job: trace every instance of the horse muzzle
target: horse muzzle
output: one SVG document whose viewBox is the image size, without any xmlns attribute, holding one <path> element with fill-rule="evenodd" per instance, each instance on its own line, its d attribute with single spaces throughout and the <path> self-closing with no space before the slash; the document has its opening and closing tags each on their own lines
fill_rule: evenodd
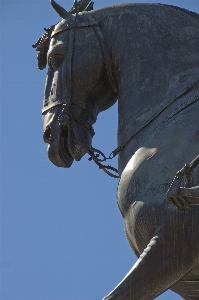
<svg viewBox="0 0 199 300">
<path fill-rule="evenodd" d="M 53 126 L 47 125 L 43 135 L 44 142 L 47 144 L 47 154 L 49 159 L 55 166 L 59 167 L 70 168 L 74 160 L 74 159 L 70 153 L 67 146 L 67 138 L 60 127 L 58 123 L 54 123 Z"/>
</svg>

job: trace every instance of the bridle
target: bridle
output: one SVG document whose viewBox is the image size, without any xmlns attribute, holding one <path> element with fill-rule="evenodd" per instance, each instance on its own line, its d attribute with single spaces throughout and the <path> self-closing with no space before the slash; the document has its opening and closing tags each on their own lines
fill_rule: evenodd
<svg viewBox="0 0 199 300">
<path fill-rule="evenodd" d="M 110 57 L 109 53 L 107 53 L 107 49 L 104 38 L 99 26 L 99 21 L 95 20 L 90 14 L 87 17 L 83 14 L 79 15 L 76 15 L 75 21 L 68 24 L 67 28 L 60 29 L 56 31 L 55 29 L 51 35 L 51 39 L 56 35 L 65 31 L 69 31 L 69 41 L 67 55 L 67 66 L 68 90 L 68 94 L 66 98 L 69 99 L 69 102 L 62 103 L 58 103 L 54 105 L 46 110 L 46 108 L 43 109 L 43 113 L 50 112 L 54 107 L 58 106 L 62 106 L 62 110 L 57 119 L 59 126 L 66 126 L 70 123 L 74 125 L 72 127 L 76 139 L 79 144 L 90 156 L 89 161 L 94 161 L 98 165 L 99 169 L 102 169 L 105 173 L 114 178 L 120 178 L 119 174 L 117 169 L 109 165 L 103 165 L 102 162 L 104 162 L 108 159 L 112 159 L 114 157 L 106 157 L 103 152 L 91 146 L 89 149 L 83 144 L 76 128 L 76 124 L 80 125 L 86 128 L 90 133 L 93 138 L 95 133 L 92 126 L 82 119 L 75 116 L 70 112 L 70 108 L 72 104 L 87 110 L 91 116 L 95 124 L 99 110 L 97 104 L 94 109 L 94 107 L 87 103 L 82 101 L 74 100 L 72 96 L 73 94 L 72 82 L 73 70 L 73 60 L 75 40 L 75 30 L 79 28 L 88 27 L 93 27 L 95 35 L 99 41 L 104 59 L 107 73 L 111 87 L 116 92 L 117 88 L 113 78 L 113 74 L 111 66 Z M 80 24 L 77 21 L 77 17 L 84 18 L 85 21 Z"/>
</svg>

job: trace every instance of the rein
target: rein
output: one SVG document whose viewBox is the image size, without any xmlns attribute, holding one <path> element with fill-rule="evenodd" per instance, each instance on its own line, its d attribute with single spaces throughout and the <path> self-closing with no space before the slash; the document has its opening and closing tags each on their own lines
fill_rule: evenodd
<svg viewBox="0 0 199 300">
<path fill-rule="evenodd" d="M 106 157 L 102 152 L 97 149 L 91 148 L 95 151 L 93 152 L 100 153 L 96 155 L 95 156 L 97 159 L 99 154 L 103 157 L 103 159 L 98 161 L 105 161 L 109 159 L 112 159 L 120 153 L 132 139 L 148 125 L 153 121 L 171 105 L 174 101 L 178 99 L 181 95 L 179 95 L 173 99 L 169 104 L 160 111 L 152 118 L 148 121 L 144 123 L 141 127 L 137 129 L 131 137 L 121 146 L 120 146 L 114 150 L 110 153 L 109 157 Z M 167 121 L 185 109 L 199 100 L 199 93 L 197 93 L 194 95 L 182 104 L 175 110 L 167 116 L 166 121 Z M 120 178 L 120 176 L 113 176 L 113 174 L 110 175 L 110 171 L 109 173 L 105 172 L 110 176 L 116 178 Z M 118 171 L 117 170 L 109 166 L 112 171 L 114 169 L 114 172 L 118 173 Z M 88 160 L 92 160 L 92 159 L 96 162 L 93 158 L 92 155 L 91 158 Z"/>
<path fill-rule="evenodd" d="M 126 143 L 112 151 L 108 158 L 106 157 L 104 153 L 101 151 L 91 146 L 88 150 L 82 143 L 78 136 L 75 126 L 73 128 L 75 135 L 76 138 L 81 147 L 85 149 L 85 150 L 90 156 L 89 161 L 93 161 L 98 165 L 99 169 L 102 169 L 105 173 L 114 178 L 120 178 L 119 174 L 117 169 L 109 165 L 104 165 L 101 163 L 112 159 L 116 156 L 121 152 L 132 139 L 136 135 L 144 129 L 150 123 L 154 120 L 167 108 L 178 98 L 182 95 L 180 95 L 177 97 L 158 113 L 151 119 L 149 121 L 145 123 L 136 131 L 134 133 L 126 142 Z M 83 120 L 79 118 L 77 118 L 71 115 L 65 107 L 64 106 L 61 113 L 58 118 L 59 125 L 67 125 L 71 120 L 85 127 L 90 131 L 92 138 L 95 134 L 93 127 Z M 199 93 L 196 93 L 196 94 L 186 101 L 181 105 L 166 118 L 167 121 L 174 116 L 194 103 L 199 100 Z M 116 175 L 110 172 L 111 171 L 119 175 Z"/>
</svg>

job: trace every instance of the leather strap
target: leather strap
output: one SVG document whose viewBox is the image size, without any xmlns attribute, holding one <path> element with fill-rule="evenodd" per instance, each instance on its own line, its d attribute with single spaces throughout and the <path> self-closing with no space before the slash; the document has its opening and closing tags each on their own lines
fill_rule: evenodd
<svg viewBox="0 0 199 300">
<path fill-rule="evenodd" d="M 114 79 L 112 67 L 112 62 L 110 50 L 108 51 L 106 50 L 110 48 L 109 47 L 105 40 L 105 39 L 100 28 L 100 26 L 96 26 L 98 27 L 93 27 L 94 32 L 96 36 L 97 37 L 101 48 L 105 63 L 106 69 L 110 84 L 114 92 L 117 92 L 117 87 L 115 82 Z M 86 14 L 86 18 L 87 18 L 90 25 L 93 24 L 95 19 L 94 18 L 91 14 Z"/>
</svg>

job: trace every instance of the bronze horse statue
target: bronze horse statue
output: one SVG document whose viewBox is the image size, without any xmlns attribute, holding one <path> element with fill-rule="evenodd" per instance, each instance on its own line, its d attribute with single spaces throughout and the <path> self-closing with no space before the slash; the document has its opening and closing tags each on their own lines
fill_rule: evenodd
<svg viewBox="0 0 199 300">
<path fill-rule="evenodd" d="M 194 159 L 198 154 L 199 139 L 196 133 L 199 117 L 199 15 L 178 7 L 158 4 L 127 4 L 92 10 L 92 2 L 86 0 L 76 1 L 69 13 L 54 1 L 50 2 L 63 20 L 50 27 L 34 46 L 39 52 L 38 56 L 39 68 L 43 69 L 48 62 L 48 68 L 43 109 L 44 140 L 48 146 L 48 156 L 52 163 L 59 167 L 69 168 L 74 160 L 79 161 L 85 153 L 89 153 L 94 161 L 107 172 L 113 169 L 103 167 L 92 145 L 93 127 L 99 113 L 109 108 L 118 100 L 118 147 L 112 155 L 119 155 L 119 169 L 120 181 L 118 187 L 118 205 L 124 221 L 125 232 L 130 245 L 138 260 L 126 276 L 119 284 L 104 300 L 146 300 L 153 299 L 169 288 L 187 300 L 199 299 L 199 206 L 195 205 L 186 206 L 182 201 L 183 195 L 176 197 L 176 203 L 181 203 L 179 211 L 166 200 L 166 193 L 177 171 Z M 199 169 L 195 163 L 192 179 L 197 191 L 199 183 Z"/>
</svg>

